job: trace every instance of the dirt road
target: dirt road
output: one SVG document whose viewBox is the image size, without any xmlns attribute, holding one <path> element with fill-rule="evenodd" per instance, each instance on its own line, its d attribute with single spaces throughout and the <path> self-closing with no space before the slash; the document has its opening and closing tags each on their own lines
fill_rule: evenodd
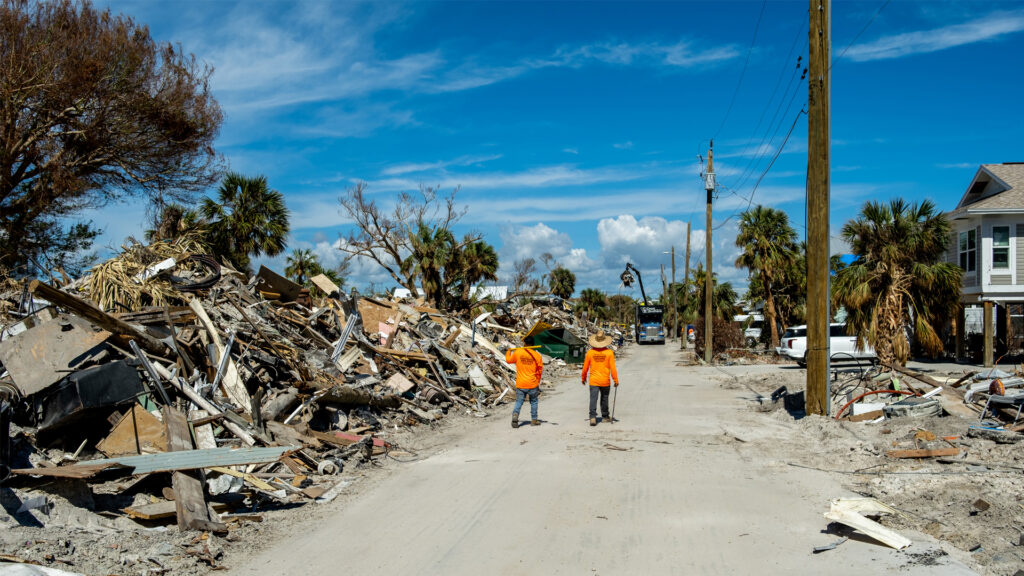
<svg viewBox="0 0 1024 576">
<path fill-rule="evenodd" d="M 615 422 L 588 426 L 585 389 L 575 380 L 561 382 L 541 396 L 541 426 L 512 429 L 505 414 L 446 436 L 446 447 L 430 457 L 406 466 L 350 501 L 325 520 L 236 564 L 231 571 L 240 574 L 433 574 L 458 575 L 581 574 L 592 575 L 675 574 L 876 574 L 898 569 L 901 574 L 973 574 L 924 535 L 909 533 L 915 545 L 900 553 L 871 542 L 852 540 L 829 552 L 813 555 L 810 550 L 838 539 L 822 532 L 828 523 L 822 516 L 831 497 L 851 496 L 824 473 L 788 466 L 761 448 L 772 435 L 792 432 L 751 411 L 744 391 L 725 388 L 708 380 L 714 370 L 676 366 L 679 352 L 671 346 L 629 347 L 619 362 L 621 384 Z"/>
</svg>

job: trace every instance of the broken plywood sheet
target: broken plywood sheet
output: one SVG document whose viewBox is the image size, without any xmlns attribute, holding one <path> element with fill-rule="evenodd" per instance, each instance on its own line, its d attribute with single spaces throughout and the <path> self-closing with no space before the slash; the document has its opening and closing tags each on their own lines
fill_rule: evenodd
<svg viewBox="0 0 1024 576">
<path fill-rule="evenodd" d="M 397 394 L 403 394 L 409 391 L 416 386 L 403 375 L 403 374 L 396 372 L 388 380 L 383 383 L 393 390 Z"/>
<path fill-rule="evenodd" d="M 402 317 L 402 313 L 394 308 L 370 299 L 363 298 L 357 302 L 357 309 L 361 317 L 364 331 L 368 335 L 372 334 L 371 330 L 376 331 L 382 323 L 387 324 L 390 319 L 394 323 L 399 322 Z"/>
<path fill-rule="evenodd" d="M 302 287 L 294 282 L 261 265 L 257 274 L 258 280 L 256 288 L 261 292 L 269 299 L 284 302 L 291 302 L 296 300 L 301 293 Z"/>
<path fill-rule="evenodd" d="M 133 454 L 158 453 L 167 451 L 167 445 L 164 424 L 156 417 L 135 403 L 118 421 L 114 426 L 110 434 L 97 444 L 97 448 L 104 454 L 109 457 Z"/>
<path fill-rule="evenodd" d="M 90 352 L 110 337 L 110 332 L 94 330 L 88 322 L 75 316 L 63 315 L 52 321 L 47 322 L 0 342 L 0 361 L 9 372 L 18 390 L 24 395 L 37 393 L 53 385 L 69 374 L 88 357 Z"/>
<path fill-rule="evenodd" d="M 336 294 L 340 293 L 340 288 L 329 279 L 326 275 L 320 274 L 309 279 L 312 283 L 329 297 Z"/>
</svg>

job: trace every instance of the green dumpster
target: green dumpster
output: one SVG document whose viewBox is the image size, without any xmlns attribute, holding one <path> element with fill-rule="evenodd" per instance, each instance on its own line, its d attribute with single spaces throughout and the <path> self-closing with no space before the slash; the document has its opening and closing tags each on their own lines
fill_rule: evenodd
<svg viewBox="0 0 1024 576">
<path fill-rule="evenodd" d="M 524 343 L 528 346 L 540 346 L 537 351 L 549 357 L 561 359 L 570 364 L 582 364 L 585 358 L 587 344 L 566 328 L 547 328 L 549 329 L 536 331 L 532 330 L 524 339 Z"/>
</svg>

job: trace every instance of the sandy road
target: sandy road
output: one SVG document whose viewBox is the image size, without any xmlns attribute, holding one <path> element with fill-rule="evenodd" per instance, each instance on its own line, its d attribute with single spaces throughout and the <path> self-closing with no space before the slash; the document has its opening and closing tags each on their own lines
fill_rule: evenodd
<svg viewBox="0 0 1024 576">
<path fill-rule="evenodd" d="M 832 551 L 813 556 L 811 549 L 837 539 L 821 532 L 827 523 L 822 516 L 830 497 L 849 495 L 825 474 L 791 467 L 766 465 L 768 457 L 749 450 L 723 431 L 740 428 L 746 404 L 737 392 L 709 383 L 702 369 L 677 367 L 675 346 L 631 347 L 618 364 L 622 381 L 614 424 L 587 425 L 585 389 L 574 379 L 541 396 L 541 426 L 512 429 L 503 414 L 447 436 L 447 446 L 432 457 L 403 467 L 322 522 L 237 564 L 231 571 L 240 574 L 406 574 L 483 575 L 557 574 L 586 575 L 699 574 L 877 574 L 897 570 L 902 574 L 973 574 L 946 556 L 935 566 L 909 562 L 909 556 L 869 542 L 850 541 Z M 919 554 L 935 547 L 920 534 L 905 534 L 916 542 L 908 551 Z"/>
</svg>

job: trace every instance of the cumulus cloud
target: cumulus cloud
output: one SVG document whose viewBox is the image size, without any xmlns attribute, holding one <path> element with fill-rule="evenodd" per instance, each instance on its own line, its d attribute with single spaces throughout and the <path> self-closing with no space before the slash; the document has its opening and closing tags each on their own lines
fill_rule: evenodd
<svg viewBox="0 0 1024 576">
<path fill-rule="evenodd" d="M 501 233 L 502 247 L 500 251 L 500 259 L 505 270 L 511 270 L 511 266 L 514 261 L 530 257 L 535 258 L 539 263 L 541 254 L 549 253 L 562 265 L 575 272 L 583 271 L 596 265 L 595 261 L 589 257 L 585 249 L 572 247 L 573 242 L 569 234 L 557 230 L 543 223 L 538 223 L 532 226 L 514 226 L 505 228 Z"/>
<path fill-rule="evenodd" d="M 672 246 L 686 247 L 686 222 L 677 220 L 669 221 L 664 218 L 655 216 L 644 217 L 638 220 L 632 215 L 627 214 L 612 218 L 604 218 L 597 223 L 598 239 L 602 249 L 602 259 L 605 265 L 610 266 L 624 265 L 628 261 L 642 269 L 656 268 L 667 261 L 663 252 L 670 251 Z"/>
</svg>

